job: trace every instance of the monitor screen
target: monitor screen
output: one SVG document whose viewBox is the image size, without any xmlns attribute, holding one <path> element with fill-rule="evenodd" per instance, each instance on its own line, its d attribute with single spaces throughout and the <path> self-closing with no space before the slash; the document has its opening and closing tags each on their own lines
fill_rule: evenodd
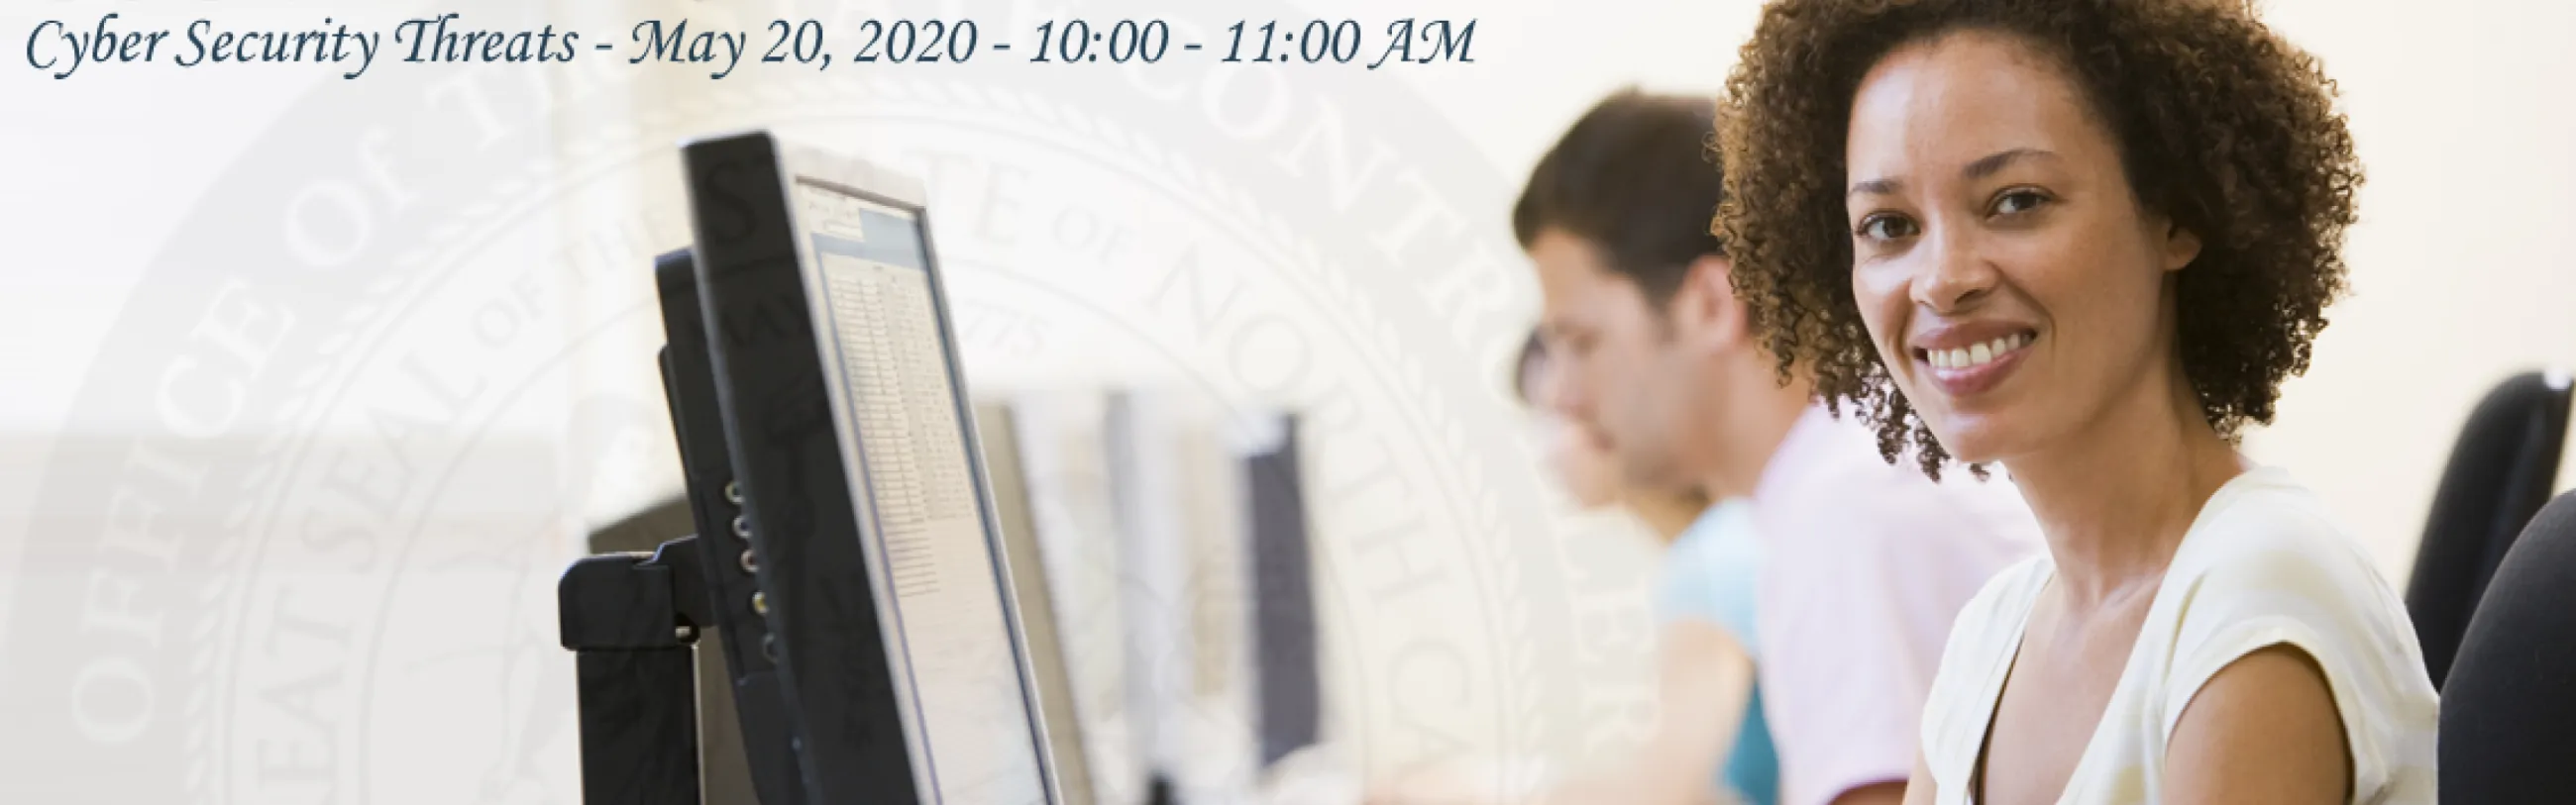
<svg viewBox="0 0 2576 805">
<path fill-rule="evenodd" d="M 794 215 L 811 257 L 805 268 L 829 391 L 863 543 L 873 569 L 897 693 L 925 803 L 1045 803 L 1048 797 L 1020 659 L 978 477 L 919 212 L 827 183 L 799 177 L 791 187 Z"/>
</svg>

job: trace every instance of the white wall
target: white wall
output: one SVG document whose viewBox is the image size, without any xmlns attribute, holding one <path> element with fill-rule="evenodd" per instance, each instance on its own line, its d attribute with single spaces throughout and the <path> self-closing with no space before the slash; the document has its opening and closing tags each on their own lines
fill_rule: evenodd
<svg viewBox="0 0 2576 805">
<path fill-rule="evenodd" d="M 2576 112 L 2554 80 L 2576 68 L 2563 34 L 2576 28 L 2576 9 L 2556 2 L 2445 4 L 2437 14 L 2419 3 L 2281 2 L 2270 12 L 2276 26 L 2320 55 L 2343 89 L 2368 178 L 2349 248 L 2353 295 L 2334 310 L 2310 375 L 2287 386 L 2277 426 L 2249 441 L 2258 458 L 2287 466 L 2316 488 L 2369 545 L 2384 570 L 2401 583 L 2411 562 L 2435 481 L 2468 410 L 2489 387 L 2511 373 L 2546 366 L 2576 368 L 2576 320 L 2565 313 L 2576 298 L 2576 245 L 2557 235 L 2576 198 L 2560 189 L 2576 182 Z"/>
</svg>

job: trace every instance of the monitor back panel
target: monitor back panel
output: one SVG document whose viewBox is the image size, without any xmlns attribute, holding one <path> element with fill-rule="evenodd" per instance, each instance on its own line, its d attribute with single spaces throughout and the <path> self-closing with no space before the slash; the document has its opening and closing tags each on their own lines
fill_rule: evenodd
<svg viewBox="0 0 2576 805">
<path fill-rule="evenodd" d="M 797 243 L 776 141 L 758 134 L 696 141 L 683 148 L 697 258 L 698 285 L 730 463 L 743 487 L 755 572 L 764 591 L 785 706 L 791 715 L 810 801 L 821 803 L 911 803 L 930 780 L 915 780 L 867 554 L 862 548 L 850 484 L 825 386 L 827 380 L 800 271 Z"/>
<path fill-rule="evenodd" d="M 715 619 L 715 632 L 730 679 L 726 679 L 754 792 L 764 805 L 803 805 L 805 784 L 796 761 L 777 668 L 769 654 L 774 642 L 755 604 L 756 581 L 740 557 L 751 551 L 743 496 L 735 479 L 711 372 L 707 334 L 691 249 L 683 249 L 657 256 L 654 269 L 667 338 L 660 358 L 667 403 L 682 461 L 687 501 L 697 534 L 705 585 Z M 709 790 L 711 802 L 720 793 Z"/>
</svg>

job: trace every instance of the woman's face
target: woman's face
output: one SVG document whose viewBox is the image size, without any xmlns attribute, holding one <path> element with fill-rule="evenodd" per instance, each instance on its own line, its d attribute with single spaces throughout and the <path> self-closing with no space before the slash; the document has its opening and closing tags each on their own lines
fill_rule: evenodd
<svg viewBox="0 0 2576 805">
<path fill-rule="evenodd" d="M 2198 241 L 2140 207 L 2124 174 L 2117 143 L 2058 60 L 2008 34 L 1968 29 L 1898 48 L 1869 70 L 1856 92 L 1847 140 L 1847 218 L 1854 248 L 1853 289 L 1868 330 L 1894 382 L 1954 458 L 1970 462 L 2003 461 L 2079 431 L 2119 406 L 2170 393 L 2175 353 L 2169 277 L 2197 255 Z"/>
</svg>

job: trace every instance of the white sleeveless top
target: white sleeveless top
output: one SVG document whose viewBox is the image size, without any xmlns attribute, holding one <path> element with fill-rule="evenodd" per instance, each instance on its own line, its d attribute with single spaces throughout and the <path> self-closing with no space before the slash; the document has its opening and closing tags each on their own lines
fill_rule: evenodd
<svg viewBox="0 0 2576 805">
<path fill-rule="evenodd" d="M 2354 803 L 2435 803 L 2437 699 L 2401 600 L 2357 548 L 2324 514 L 2316 498 L 2276 469 L 2260 467 L 2221 486 L 2191 524 L 2150 606 L 2122 675 L 2058 802 L 2064 805 L 2119 805 L 2161 802 L 2167 740 L 2189 700 L 2221 668 L 2261 648 L 2288 643 L 2314 658 L 2323 671 L 2343 723 L 2352 761 Z M 2053 576 L 2053 564 L 2045 553 L 2000 573 L 1965 607 L 1953 629 L 1926 707 L 1921 745 L 1940 805 L 1966 805 L 1991 718 L 2037 597 Z"/>
</svg>

